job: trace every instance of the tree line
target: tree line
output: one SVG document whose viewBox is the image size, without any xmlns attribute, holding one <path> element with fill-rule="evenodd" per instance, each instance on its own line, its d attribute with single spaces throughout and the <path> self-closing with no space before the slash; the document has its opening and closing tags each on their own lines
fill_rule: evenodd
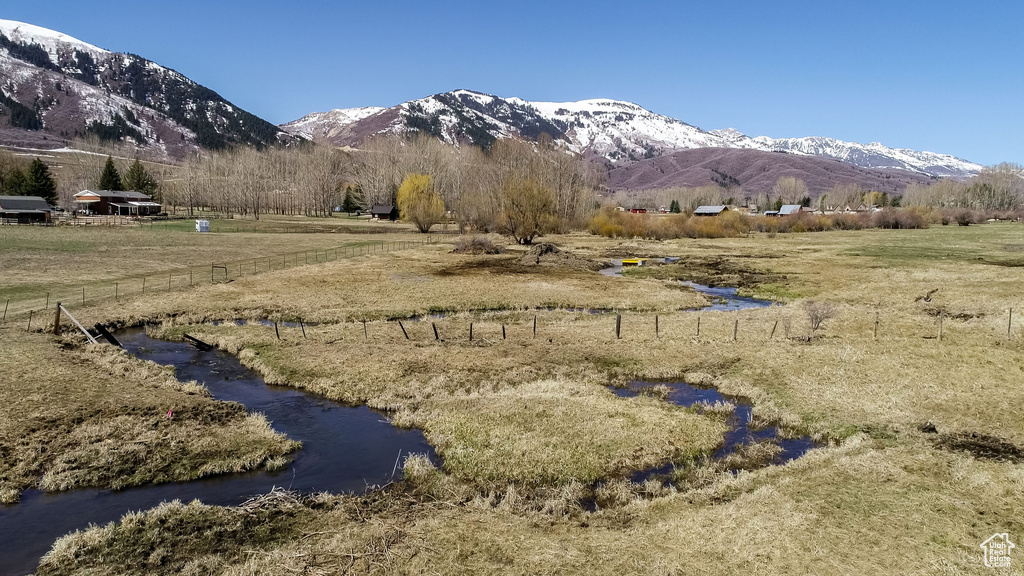
<svg viewBox="0 0 1024 576">
<path fill-rule="evenodd" d="M 201 209 L 259 219 L 261 214 L 300 214 L 310 216 L 328 216 L 335 208 L 350 212 L 378 205 L 397 205 L 403 216 L 425 232 L 438 222 L 452 220 L 463 230 L 510 233 L 520 242 L 528 243 L 539 234 L 583 226 L 595 208 L 594 191 L 600 181 L 598 172 L 583 158 L 565 151 L 548 137 L 536 143 L 501 139 L 488 150 L 472 146 L 453 147 L 426 135 L 413 136 L 383 135 L 368 139 L 358 151 L 342 151 L 322 144 L 260 150 L 245 148 L 208 153 L 187 160 L 164 190 L 164 201 L 192 214 Z"/>
</svg>

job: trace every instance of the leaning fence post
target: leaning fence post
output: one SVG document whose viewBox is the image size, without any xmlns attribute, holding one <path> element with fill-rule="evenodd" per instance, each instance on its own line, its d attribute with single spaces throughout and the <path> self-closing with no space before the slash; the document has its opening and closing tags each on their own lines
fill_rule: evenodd
<svg viewBox="0 0 1024 576">
<path fill-rule="evenodd" d="M 10 300 L 9 297 L 6 301 L 3 316 L 2 320 L 3 319 L 5 322 L 7 312 L 9 305 Z"/>
<path fill-rule="evenodd" d="M 506 333 L 505 326 L 506 325 L 502 324 L 502 336 L 503 340 L 506 339 Z"/>
<path fill-rule="evenodd" d="M 399 319 L 398 323 L 406 339 L 409 340 L 409 337 L 406 330 L 405 329 L 403 323 Z"/>
<path fill-rule="evenodd" d="M 439 340 L 439 336 L 437 328 L 435 323 L 433 321 L 432 324 L 433 331 L 435 335 L 435 340 Z"/>
<path fill-rule="evenodd" d="M 771 331 L 769 338 L 769 340 L 772 340 L 777 328 L 778 324 L 778 320 L 776 320 Z"/>
<path fill-rule="evenodd" d="M 304 328 L 304 324 L 301 318 L 299 320 L 300 327 L 302 331 L 303 337 L 304 338 L 306 338 L 306 334 Z"/>
</svg>

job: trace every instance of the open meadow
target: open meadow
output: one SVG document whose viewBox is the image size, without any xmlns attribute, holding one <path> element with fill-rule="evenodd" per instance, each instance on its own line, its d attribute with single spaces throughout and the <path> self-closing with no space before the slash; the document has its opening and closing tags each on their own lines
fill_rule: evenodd
<svg viewBox="0 0 1024 576">
<path fill-rule="evenodd" d="M 295 232 L 308 219 L 270 219 L 242 230 L 201 234 L 175 229 L 1 229 L 2 295 L 68 290 L 83 282 L 111 282 L 223 261 L 237 263 L 307 250 L 344 250 L 285 267 L 263 266 L 224 280 L 65 305 L 83 325 L 146 326 L 150 335 L 175 341 L 189 335 L 228 351 L 273 384 L 299 388 L 338 402 L 380 409 L 397 425 L 421 429 L 440 459 L 404 455 L 400 480 L 357 495 L 273 493 L 236 508 L 175 501 L 61 538 L 39 565 L 37 574 L 639 573 L 983 574 L 981 543 L 995 532 L 1024 533 L 1024 226 L 1012 222 L 909 230 L 866 230 L 659 241 L 611 239 L 583 234 L 542 237 L 562 249 L 553 258 L 510 244 L 504 254 L 453 254 L 452 236 L 415 234 L 400 224 L 372 236 L 351 230 Z M 54 314 L 39 302 L 13 311 L 0 329 L 0 497 L 12 503 L 25 488 L 55 491 L 91 486 L 118 488 L 242 470 L 285 467 L 299 446 L 238 405 L 212 400 L 201 383 L 179 383 L 169 371 L 104 344 L 89 344 L 65 318 L 62 336 L 49 336 Z M 752 449 L 723 460 L 712 457 L 727 434 L 728 416 L 742 398 L 753 402 L 752 428 L 778 427 L 783 438 L 810 437 L 816 447 L 797 459 L 776 466 Z M 775 306 L 738 310 L 701 310 L 710 300 L 679 281 L 738 288 L 741 294 L 774 301 Z M 662 383 L 684 382 L 721 391 L 730 402 L 682 407 L 667 401 Z M 629 269 L 619 278 L 595 271 L 622 257 L 677 257 L 676 262 Z M 615 393 L 635 380 L 652 383 L 649 393 L 628 397 Z M 383 239 L 393 251 L 344 252 Z M 666 477 L 633 475 L 658 467 Z M 40 319 L 27 331 L 29 309 Z"/>
</svg>

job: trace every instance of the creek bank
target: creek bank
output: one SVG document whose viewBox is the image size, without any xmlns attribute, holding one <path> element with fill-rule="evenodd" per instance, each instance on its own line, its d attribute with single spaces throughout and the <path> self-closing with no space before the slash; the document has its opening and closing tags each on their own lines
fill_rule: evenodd
<svg viewBox="0 0 1024 576">
<path fill-rule="evenodd" d="M 384 415 L 365 406 L 346 406 L 296 388 L 266 385 L 262 377 L 242 365 L 237 358 L 221 350 L 200 351 L 186 343 L 157 340 L 146 335 L 144 327 L 117 331 L 116 335 L 128 352 L 139 358 L 173 366 L 180 381 L 195 380 L 205 385 L 215 399 L 242 403 L 249 412 L 262 412 L 277 431 L 304 444 L 284 469 L 212 476 L 188 482 L 141 486 L 122 490 L 79 489 L 58 493 L 47 493 L 37 490 L 26 491 L 18 504 L 0 508 L 0 576 L 29 574 L 56 539 L 72 531 L 119 520 L 126 512 L 151 508 L 162 502 L 199 500 L 205 504 L 231 506 L 281 487 L 298 492 L 362 492 L 402 476 L 401 457 L 411 453 L 427 454 L 434 462 L 439 459 L 420 430 L 396 428 Z"/>
</svg>

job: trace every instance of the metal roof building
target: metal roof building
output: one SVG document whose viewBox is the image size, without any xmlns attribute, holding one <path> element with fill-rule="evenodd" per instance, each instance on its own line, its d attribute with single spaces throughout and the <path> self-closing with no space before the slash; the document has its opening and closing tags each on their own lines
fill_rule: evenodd
<svg viewBox="0 0 1024 576">
<path fill-rule="evenodd" d="M 730 209 L 725 205 L 708 205 L 706 206 L 700 206 L 695 209 L 693 213 L 694 216 L 716 216 Z"/>
</svg>

